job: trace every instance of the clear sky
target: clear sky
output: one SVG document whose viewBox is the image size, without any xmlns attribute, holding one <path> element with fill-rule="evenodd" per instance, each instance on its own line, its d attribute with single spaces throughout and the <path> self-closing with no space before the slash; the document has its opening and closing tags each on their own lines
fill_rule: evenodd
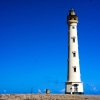
<svg viewBox="0 0 100 100">
<path fill-rule="evenodd" d="M 0 0 L 0 93 L 30 93 L 32 87 L 33 89 L 33 93 L 40 93 L 40 92 L 44 93 L 46 88 L 50 89 L 52 93 L 63 93 L 65 86 L 65 81 L 67 81 L 67 56 L 68 28 L 66 22 L 68 13 L 71 7 L 74 8 L 79 18 L 78 30 L 79 48 L 80 60 L 81 74 L 81 78 L 84 83 L 84 90 L 86 94 L 99 94 L 100 92 L 100 41 L 99 43 L 100 37 L 100 0 Z"/>
</svg>

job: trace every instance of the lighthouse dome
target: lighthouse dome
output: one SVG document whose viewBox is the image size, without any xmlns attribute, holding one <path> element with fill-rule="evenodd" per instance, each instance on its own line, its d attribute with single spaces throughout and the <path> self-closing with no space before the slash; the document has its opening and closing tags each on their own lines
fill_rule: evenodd
<svg viewBox="0 0 100 100">
<path fill-rule="evenodd" d="M 69 12 L 69 15 L 75 15 L 75 11 L 72 7 Z"/>
</svg>

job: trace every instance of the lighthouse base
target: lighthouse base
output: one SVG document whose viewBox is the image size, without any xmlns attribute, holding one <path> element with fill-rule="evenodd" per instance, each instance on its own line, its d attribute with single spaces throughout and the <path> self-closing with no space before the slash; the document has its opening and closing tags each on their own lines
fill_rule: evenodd
<svg viewBox="0 0 100 100">
<path fill-rule="evenodd" d="M 81 82 L 65 82 L 65 94 L 84 94 L 83 89 L 83 83 Z"/>
</svg>

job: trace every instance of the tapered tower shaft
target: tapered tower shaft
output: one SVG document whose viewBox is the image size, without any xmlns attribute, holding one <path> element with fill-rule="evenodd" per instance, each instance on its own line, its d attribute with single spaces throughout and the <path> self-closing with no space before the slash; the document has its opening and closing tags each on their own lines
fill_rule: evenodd
<svg viewBox="0 0 100 100">
<path fill-rule="evenodd" d="M 80 71 L 79 57 L 78 46 L 78 42 L 77 31 L 78 17 L 75 13 L 74 9 L 72 9 L 69 11 L 69 15 L 67 16 L 68 32 L 68 68 L 67 79 L 65 93 L 72 93 L 70 92 L 77 93 L 81 93 L 82 95 L 83 91 L 83 83 L 81 82 Z"/>
</svg>

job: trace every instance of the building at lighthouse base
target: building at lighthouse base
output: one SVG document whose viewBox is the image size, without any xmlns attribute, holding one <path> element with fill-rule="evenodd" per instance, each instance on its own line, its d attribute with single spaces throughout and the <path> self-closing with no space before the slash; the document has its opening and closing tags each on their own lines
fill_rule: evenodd
<svg viewBox="0 0 100 100">
<path fill-rule="evenodd" d="M 81 82 L 65 82 L 65 94 L 84 94 L 83 89 L 83 83 Z"/>
</svg>

